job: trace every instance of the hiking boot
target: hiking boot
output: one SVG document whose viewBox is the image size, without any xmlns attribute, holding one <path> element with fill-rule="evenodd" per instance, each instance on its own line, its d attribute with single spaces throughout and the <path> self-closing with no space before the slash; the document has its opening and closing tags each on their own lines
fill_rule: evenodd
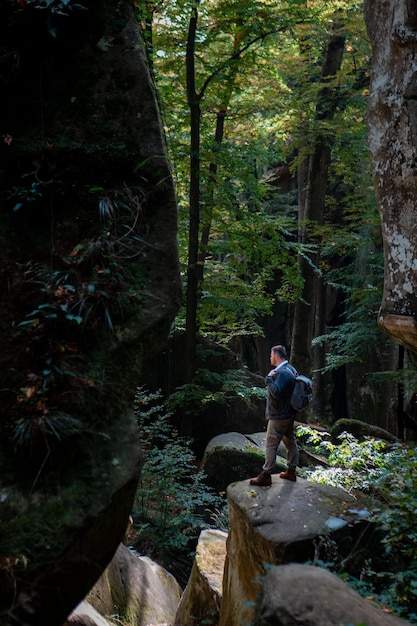
<svg viewBox="0 0 417 626">
<path fill-rule="evenodd" d="M 272 483 L 271 476 L 269 473 L 262 471 L 257 477 L 253 478 L 252 477 L 249 481 L 251 485 L 264 486 L 271 486 Z"/>
<path fill-rule="evenodd" d="M 295 482 L 297 477 L 296 474 L 297 473 L 293 470 L 287 470 L 280 473 L 280 478 L 286 479 L 291 481 Z"/>
</svg>

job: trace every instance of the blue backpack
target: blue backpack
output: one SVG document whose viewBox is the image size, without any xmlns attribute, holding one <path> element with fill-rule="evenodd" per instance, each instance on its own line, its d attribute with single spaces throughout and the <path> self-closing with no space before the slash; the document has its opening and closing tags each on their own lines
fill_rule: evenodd
<svg viewBox="0 0 417 626">
<path fill-rule="evenodd" d="M 299 412 L 305 410 L 312 402 L 312 380 L 306 376 L 297 374 L 295 377 L 295 383 L 290 400 L 291 407 Z"/>
<path fill-rule="evenodd" d="M 311 392 L 313 391 L 312 380 L 306 376 L 298 374 L 298 373 L 291 365 L 289 368 L 293 374 L 295 379 L 295 383 L 290 400 L 291 407 L 298 412 L 305 410 L 312 402 L 313 397 Z"/>
</svg>

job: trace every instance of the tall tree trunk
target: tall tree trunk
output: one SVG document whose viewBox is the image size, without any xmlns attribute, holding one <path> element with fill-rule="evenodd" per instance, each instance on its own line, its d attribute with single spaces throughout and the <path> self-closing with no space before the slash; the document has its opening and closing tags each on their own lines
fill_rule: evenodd
<svg viewBox="0 0 417 626">
<path fill-rule="evenodd" d="M 372 162 L 376 198 L 381 219 L 384 250 L 384 290 L 378 320 L 379 326 L 414 355 L 412 360 L 417 361 L 417 206 L 416 200 L 417 192 L 417 3 L 413 0 L 388 0 L 382 3 L 371 0 L 365 0 L 365 20 L 372 47 L 373 67 L 367 115 L 368 141 Z"/>
<path fill-rule="evenodd" d="M 197 310 L 198 292 L 198 263 L 199 241 L 200 211 L 200 130 L 201 120 L 200 97 L 195 88 L 195 41 L 198 17 L 197 7 L 193 7 L 190 21 L 187 42 L 186 64 L 187 78 L 187 96 L 190 113 L 190 176 L 189 199 L 189 231 L 186 299 L 186 327 L 185 350 L 185 363 L 186 383 L 192 383 L 196 367 Z"/>
<path fill-rule="evenodd" d="M 191 383 L 195 374 L 196 364 L 196 343 L 198 328 L 198 302 L 201 296 L 205 261 L 211 228 L 214 205 L 214 194 L 218 165 L 214 160 L 209 166 L 207 188 L 203 204 L 201 189 L 201 158 L 200 154 L 201 128 L 201 100 L 209 83 L 215 76 L 216 72 L 207 78 L 199 94 L 196 92 L 195 81 L 195 41 L 198 18 L 197 8 L 195 6 L 190 21 L 187 42 L 187 96 L 190 113 L 190 181 L 189 204 L 189 223 L 186 318 L 186 382 Z M 240 39 L 237 35 L 234 40 L 234 50 L 228 62 L 231 66 L 222 102 L 216 115 L 216 124 L 214 136 L 214 142 L 218 147 L 222 143 L 224 134 L 224 125 L 239 65 L 239 52 Z"/>
<path fill-rule="evenodd" d="M 300 270 L 304 279 L 303 297 L 296 302 L 294 310 L 294 319 L 291 352 L 291 360 L 300 371 L 310 372 L 312 367 L 312 343 L 316 310 L 317 283 L 318 279 L 316 269 L 319 265 L 320 259 L 320 240 L 314 232 L 317 227 L 323 224 L 325 207 L 325 198 L 327 186 L 327 172 L 330 160 L 331 148 L 331 139 L 321 131 L 315 138 L 309 159 L 304 204 L 300 207 L 299 218 L 299 240 L 303 243 L 315 243 L 317 247 L 307 258 L 300 256 L 299 260 Z M 340 69 L 344 50 L 345 38 L 336 26 L 335 33 L 330 39 L 326 47 L 321 76 L 323 86 L 319 94 L 316 110 L 316 119 L 318 123 L 333 118 L 336 109 L 337 99 L 337 90 L 330 82 Z"/>
<path fill-rule="evenodd" d="M 198 261 L 198 298 L 201 298 L 201 291 L 204 275 L 204 267 L 210 235 L 215 200 L 214 195 L 218 166 L 217 162 L 212 161 L 209 166 L 209 171 L 207 189 L 205 196 L 203 217 L 199 250 Z M 224 135 L 224 127 L 227 110 L 223 108 L 216 113 L 215 143 L 220 146 Z"/>
<path fill-rule="evenodd" d="M 324 393 L 322 381 L 322 377 L 319 372 L 325 365 L 325 344 L 321 343 L 313 347 L 313 405 L 312 409 L 314 415 L 324 415 Z M 314 327 L 316 336 L 320 336 L 325 334 L 326 330 L 327 291 L 322 276 L 317 279 L 317 296 L 315 318 L 315 323 Z"/>
<path fill-rule="evenodd" d="M 204 267 L 212 223 L 213 212 L 215 203 L 215 199 L 214 195 L 217 184 L 217 180 L 218 164 L 213 160 L 209 166 L 207 188 L 204 200 L 204 206 L 202 214 L 202 224 L 198 262 L 198 300 L 201 295 L 204 274 Z M 216 124 L 214 136 L 214 141 L 217 148 L 215 153 L 219 150 L 224 136 L 224 132 L 225 122 L 236 79 L 239 69 L 240 38 L 237 34 L 234 39 L 234 50 L 230 62 L 231 66 L 225 90 L 221 104 L 216 114 Z"/>
</svg>

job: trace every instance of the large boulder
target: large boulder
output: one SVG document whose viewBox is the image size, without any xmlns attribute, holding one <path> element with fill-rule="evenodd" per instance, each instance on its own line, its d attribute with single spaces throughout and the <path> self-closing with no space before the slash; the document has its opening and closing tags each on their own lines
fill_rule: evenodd
<svg viewBox="0 0 417 626">
<path fill-rule="evenodd" d="M 0 37 L 2 42 L 1 89 L 9 97 L 0 99 L 0 118 L 10 141 L 0 143 L 0 200 L 3 208 L 0 229 L 0 281 L 3 296 L 0 303 L 0 373 L 2 381 L 0 436 L 0 609 L 2 625 L 19 623 L 34 626 L 58 626 L 85 596 L 111 560 L 125 531 L 140 474 L 141 452 L 132 406 L 145 362 L 164 346 L 182 297 L 177 246 L 177 203 L 155 94 L 134 3 L 89 0 L 82 5 L 59 3 L 63 11 L 54 11 L 53 3 L 1 2 Z"/>
<path fill-rule="evenodd" d="M 226 545 L 227 533 L 220 530 L 210 529 L 201 531 L 192 570 L 190 577 L 181 599 L 176 615 L 174 626 L 195 626 L 202 624 L 209 626 L 217 626 L 222 598 L 223 573 L 226 554 Z"/>
<path fill-rule="evenodd" d="M 231 531 L 228 536 L 223 588 L 223 598 L 219 626 L 240 626 L 245 623 L 253 623 L 255 606 L 260 588 L 260 582 L 271 566 L 289 563 L 303 563 L 317 559 L 328 561 L 337 553 L 341 559 L 350 555 L 351 561 L 347 561 L 350 570 L 357 575 L 366 556 L 376 546 L 377 538 L 368 519 L 369 515 L 367 509 L 358 505 L 358 501 L 345 492 L 336 488 L 309 482 L 300 478 L 294 483 L 273 476 L 272 487 L 252 487 L 247 480 L 229 485 L 227 491 Z M 354 555 L 358 555 L 359 561 L 355 562 Z"/>
<path fill-rule="evenodd" d="M 239 432 L 230 432 L 218 435 L 212 438 L 206 446 L 201 463 L 201 468 L 206 475 L 208 484 L 214 489 L 219 492 L 225 491 L 229 484 L 259 474 L 264 463 L 265 453 L 266 431 L 244 435 Z M 326 460 L 299 447 L 300 459 L 300 466 L 326 465 Z M 286 468 L 287 451 L 283 442 L 280 441 L 274 472 L 278 472 Z"/>
<path fill-rule="evenodd" d="M 86 598 L 75 610 L 68 619 L 68 626 L 72 624 L 89 624 L 89 620 L 95 619 L 95 624 L 101 624 L 102 619 L 117 615 L 118 620 L 137 626 L 145 626 L 152 624 L 172 623 L 179 603 L 182 591 L 179 585 L 173 576 L 163 568 L 148 558 L 137 555 L 121 543 L 112 561 Z"/>
<path fill-rule="evenodd" d="M 375 425 L 371 424 L 355 419 L 343 418 L 336 421 L 330 428 L 330 433 L 333 439 L 337 441 L 337 439 L 343 432 L 347 432 L 351 434 L 357 439 L 362 440 L 367 437 L 377 438 L 390 443 L 398 443 L 400 440 L 391 433 L 384 429 Z"/>
<path fill-rule="evenodd" d="M 229 432 L 212 437 L 205 450 L 201 463 L 201 468 L 206 475 L 208 484 L 218 492 L 224 492 L 229 484 L 259 474 L 264 461 L 266 433 L 256 433 L 248 436 L 238 432 Z M 281 441 L 277 458 L 276 471 L 285 468 L 285 447 Z"/>
<path fill-rule="evenodd" d="M 262 582 L 262 588 L 256 612 L 255 626 L 346 626 L 347 624 L 373 626 L 405 626 L 407 622 L 387 613 L 359 595 L 346 583 L 324 569 L 300 564 L 289 564 L 270 568 Z"/>
</svg>

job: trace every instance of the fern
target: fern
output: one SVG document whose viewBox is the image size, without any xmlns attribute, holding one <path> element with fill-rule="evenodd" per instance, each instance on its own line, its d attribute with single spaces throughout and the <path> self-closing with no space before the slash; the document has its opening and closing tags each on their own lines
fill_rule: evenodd
<svg viewBox="0 0 417 626">
<path fill-rule="evenodd" d="M 211 490 L 205 483 L 205 475 L 198 467 L 195 456 L 190 446 L 191 441 L 180 436 L 169 422 L 170 413 L 162 399 L 160 392 L 148 394 L 144 388 L 138 388 L 135 396 L 134 407 L 143 453 L 143 466 L 134 504 L 133 516 L 137 530 L 135 544 L 137 550 L 148 555 L 168 569 L 173 569 L 176 561 L 181 559 L 181 554 L 188 556 L 188 565 L 191 566 L 192 551 L 202 528 L 213 527 L 206 509 L 215 511 L 221 508 L 222 498 Z"/>
<path fill-rule="evenodd" d="M 303 438 L 308 447 L 325 456 L 329 464 L 328 468 L 303 469 L 303 474 L 308 480 L 331 485 L 345 490 L 354 495 L 367 494 L 372 496 L 374 505 L 372 521 L 381 531 L 381 553 L 377 553 L 364 565 L 360 581 L 346 574 L 341 576 L 365 596 L 373 595 L 381 604 L 386 605 L 411 623 L 417 623 L 417 532 L 415 524 L 415 515 L 417 508 L 417 448 L 411 445 L 399 444 L 390 445 L 379 439 L 369 438 L 359 441 L 349 433 L 341 433 L 337 443 L 332 442 L 328 433 L 321 433 L 307 426 L 297 428 L 297 435 Z"/>
</svg>

